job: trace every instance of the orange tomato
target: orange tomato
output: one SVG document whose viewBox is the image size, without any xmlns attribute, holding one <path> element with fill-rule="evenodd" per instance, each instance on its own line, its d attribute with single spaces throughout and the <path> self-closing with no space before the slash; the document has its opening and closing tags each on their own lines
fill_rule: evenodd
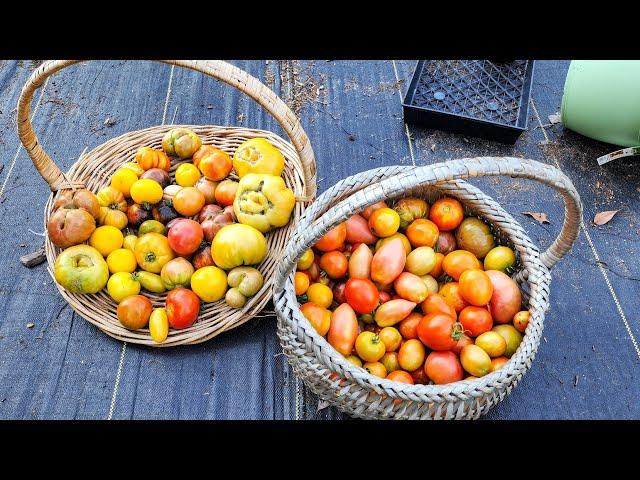
<svg viewBox="0 0 640 480">
<path fill-rule="evenodd" d="M 522 333 L 524 333 L 529 323 L 530 317 L 530 311 L 520 311 L 514 315 L 513 319 L 513 323 L 515 328 Z"/>
<path fill-rule="evenodd" d="M 396 279 L 394 282 L 394 287 L 397 293 L 401 298 L 417 303 L 423 302 L 429 294 L 428 287 L 420 277 L 408 272 L 402 272 Z"/>
<path fill-rule="evenodd" d="M 467 306 L 460 313 L 458 319 L 462 325 L 465 333 L 472 337 L 476 337 L 488 331 L 490 331 L 493 326 L 493 320 L 491 315 L 487 309 L 485 308 L 473 306 Z"/>
<path fill-rule="evenodd" d="M 368 220 L 373 212 L 379 209 L 384 208 L 388 208 L 388 206 L 384 201 L 380 201 L 364 209 L 360 214 L 363 217 L 367 220 Z"/>
<path fill-rule="evenodd" d="M 402 340 L 402 336 L 400 332 L 396 328 L 392 327 L 385 327 L 381 329 L 378 335 L 380 339 L 385 345 L 386 352 L 393 352 L 398 349 Z"/>
<path fill-rule="evenodd" d="M 231 157 L 225 152 L 210 145 L 202 145 L 193 155 L 193 163 L 205 177 L 216 182 L 222 180 L 229 175 L 233 167 Z"/>
<path fill-rule="evenodd" d="M 508 358 L 504 356 L 499 356 L 501 357 L 494 358 L 491 360 L 491 364 L 490 373 L 500 369 L 509 359 Z"/>
<path fill-rule="evenodd" d="M 333 300 L 333 294 L 332 289 L 325 285 L 321 283 L 317 282 L 310 285 L 307 290 L 306 294 L 309 301 L 318 305 L 324 308 L 328 308 L 331 304 Z"/>
<path fill-rule="evenodd" d="M 405 340 L 418 338 L 417 331 L 417 326 L 422 318 L 422 314 L 415 312 L 413 312 L 398 324 L 398 328 L 402 336 Z"/>
<path fill-rule="evenodd" d="M 339 251 L 331 251 L 322 255 L 319 262 L 321 269 L 324 270 L 331 279 L 337 279 L 341 278 L 346 274 L 349 264 L 349 263 L 345 255 Z"/>
<path fill-rule="evenodd" d="M 330 327 L 331 317 L 331 312 L 328 310 L 310 302 L 307 302 L 300 307 L 301 311 L 319 335 L 323 336 L 326 335 Z"/>
<path fill-rule="evenodd" d="M 403 343 L 398 353 L 398 361 L 400 366 L 403 370 L 412 371 L 420 368 L 423 364 L 425 359 L 426 353 L 425 347 L 421 341 L 417 339 L 410 339 Z"/>
<path fill-rule="evenodd" d="M 297 296 L 302 295 L 306 292 L 310 284 L 310 280 L 309 276 L 305 273 L 299 271 L 295 273 L 294 279 L 295 289 L 295 293 Z"/>
<path fill-rule="evenodd" d="M 397 382 L 401 383 L 410 384 L 414 384 L 413 377 L 407 372 L 403 370 L 396 370 L 386 375 L 386 379 Z"/>
<path fill-rule="evenodd" d="M 439 230 L 435 223 L 427 219 L 420 218 L 413 221 L 406 229 L 406 234 L 413 248 L 423 246 L 434 247 L 437 241 Z"/>
<path fill-rule="evenodd" d="M 457 313 L 454 308 L 445 301 L 444 297 L 437 293 L 430 293 L 425 300 L 421 303 L 421 307 L 422 311 L 425 315 L 432 313 L 443 313 L 452 317 L 455 318 L 457 317 Z"/>
<path fill-rule="evenodd" d="M 442 264 L 445 256 L 443 253 L 437 252 L 435 253 L 436 257 L 436 263 L 432 270 L 431 270 L 429 274 L 434 278 L 436 279 L 440 277 L 444 272 Z"/>
<path fill-rule="evenodd" d="M 363 368 L 369 373 L 373 375 L 381 378 L 385 378 L 387 376 L 387 372 L 385 366 L 380 362 L 368 362 L 363 365 Z"/>
<path fill-rule="evenodd" d="M 173 199 L 173 208 L 179 213 L 184 216 L 189 217 L 193 216 L 199 213 L 202 208 L 205 204 L 205 196 L 200 190 L 195 187 L 185 187 L 176 193 Z"/>
<path fill-rule="evenodd" d="M 394 281 L 403 271 L 406 263 L 406 252 L 402 242 L 398 237 L 385 244 L 377 250 L 371 262 L 371 279 L 376 282 L 386 285 Z"/>
<path fill-rule="evenodd" d="M 460 285 L 456 282 L 450 282 L 443 285 L 438 293 L 444 298 L 445 302 L 453 308 L 459 314 L 468 304 L 462 296 L 460 292 Z"/>
<path fill-rule="evenodd" d="M 445 273 L 457 281 L 465 270 L 474 269 L 482 269 L 482 265 L 475 255 L 465 250 L 455 250 L 444 257 L 442 264 L 443 269 Z"/>
<path fill-rule="evenodd" d="M 228 206 L 233 204 L 235 199 L 236 194 L 239 184 L 238 182 L 231 180 L 224 180 L 217 185 L 214 196 L 217 203 L 223 207 Z"/>
<path fill-rule="evenodd" d="M 374 234 L 380 237 L 387 237 L 392 235 L 397 232 L 400 225 L 400 217 L 396 211 L 387 207 L 385 207 L 374 211 L 368 219 L 368 226 Z"/>
<path fill-rule="evenodd" d="M 316 242 L 315 247 L 319 250 L 323 252 L 328 252 L 334 250 L 339 250 L 343 248 L 346 237 L 346 223 L 342 223 L 332 229 L 328 232 Z"/>
<path fill-rule="evenodd" d="M 441 231 L 451 231 L 458 227 L 464 218 L 464 210 L 462 204 L 456 199 L 448 197 L 443 197 L 435 202 L 432 206 L 428 217 L 436 224 Z"/>
<path fill-rule="evenodd" d="M 475 269 L 465 270 L 461 275 L 459 279 L 460 293 L 464 299 L 466 301 L 472 305 L 479 306 L 484 306 L 488 304 L 493 293 L 493 286 L 489 277 L 483 270 Z"/>
<path fill-rule="evenodd" d="M 371 264 L 373 256 L 369 247 L 362 242 L 353 252 L 349 258 L 348 265 L 349 278 L 370 279 Z"/>
</svg>

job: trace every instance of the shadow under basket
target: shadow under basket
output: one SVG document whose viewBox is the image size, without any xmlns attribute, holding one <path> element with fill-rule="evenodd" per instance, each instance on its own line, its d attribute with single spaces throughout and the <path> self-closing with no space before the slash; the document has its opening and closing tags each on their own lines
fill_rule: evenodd
<svg viewBox="0 0 640 480">
<path fill-rule="evenodd" d="M 298 224 L 278 271 L 274 289 L 274 303 L 278 320 L 278 337 L 289 362 L 308 387 L 323 400 L 352 416 L 369 419 L 476 419 L 505 398 L 517 384 L 532 364 L 542 335 L 545 312 L 549 307 L 550 269 L 571 247 L 578 234 L 582 210 L 579 196 L 568 177 L 554 167 L 534 161 L 508 157 L 504 158 L 483 157 L 457 160 L 420 167 L 389 167 L 366 171 L 343 180 L 324 193 L 307 210 Z M 461 201 L 467 213 L 479 216 L 490 225 L 500 244 L 512 246 L 517 256 L 517 269 L 513 276 L 521 288 L 525 305 L 531 315 L 523 340 L 514 355 L 498 370 L 478 379 L 461 381 L 444 385 L 410 385 L 379 378 L 352 364 L 317 333 L 301 312 L 295 294 L 293 280 L 297 259 L 329 230 L 370 205 L 382 200 L 393 200 L 413 195 L 418 196 L 431 202 L 442 196 L 451 196 Z M 547 251 L 541 254 L 519 223 L 494 200 L 463 179 L 473 177 L 498 175 L 537 180 L 557 190 L 565 200 L 565 219 L 561 233 Z"/>
<path fill-rule="evenodd" d="M 86 188 L 95 193 L 109 184 L 111 175 L 124 163 L 132 161 L 138 148 L 145 146 L 160 148 L 164 134 L 172 128 L 185 127 L 195 131 L 202 139 L 203 144 L 217 147 L 232 155 L 240 144 L 250 138 L 264 137 L 281 151 L 285 158 L 285 168 L 282 175 L 286 184 L 296 195 L 297 201 L 288 225 L 265 234 L 269 249 L 266 259 L 257 267 L 266 279 L 263 288 L 252 297 L 242 309 L 233 309 L 222 300 L 211 303 L 203 303 L 200 314 L 193 325 L 184 329 L 171 329 L 164 343 L 155 343 L 151 338 L 148 329 L 128 330 L 119 322 L 116 312 L 117 304 L 104 289 L 96 294 L 72 294 L 57 284 L 59 292 L 77 313 L 109 335 L 123 341 L 157 347 L 165 347 L 201 343 L 225 331 L 243 324 L 264 308 L 271 298 L 274 274 L 290 235 L 309 202 L 315 197 L 316 187 L 315 176 L 316 168 L 314 156 L 308 138 L 294 114 L 279 97 L 256 79 L 237 67 L 222 61 L 165 61 L 170 64 L 192 69 L 226 82 L 250 96 L 273 115 L 291 139 L 292 144 L 269 131 L 237 127 L 182 125 L 164 125 L 131 132 L 112 139 L 84 154 L 76 161 L 66 174 L 62 173 L 41 147 L 32 128 L 29 110 L 33 94 L 49 76 L 78 61 L 47 61 L 34 71 L 23 90 L 18 105 L 18 129 L 20 138 L 36 167 L 53 191 L 45 207 L 45 231 L 57 191 L 73 188 Z M 62 250 L 54 246 L 47 236 L 45 246 L 49 274 L 53 275 L 53 269 L 57 256 Z M 154 294 L 144 291 L 154 307 L 164 307 L 166 294 Z M 170 173 L 173 182 L 176 168 L 182 163 L 191 161 L 172 158 Z"/>
</svg>

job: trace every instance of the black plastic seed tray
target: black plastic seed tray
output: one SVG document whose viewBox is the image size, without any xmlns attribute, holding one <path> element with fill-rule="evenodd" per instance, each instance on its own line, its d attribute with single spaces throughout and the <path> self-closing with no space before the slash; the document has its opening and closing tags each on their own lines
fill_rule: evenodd
<svg viewBox="0 0 640 480">
<path fill-rule="evenodd" d="M 403 108 L 405 121 L 431 128 L 445 130 L 507 143 L 515 143 L 520 134 L 527 129 L 529 103 L 534 66 L 534 60 L 512 60 L 504 62 L 485 60 L 419 60 L 403 103 Z"/>
</svg>

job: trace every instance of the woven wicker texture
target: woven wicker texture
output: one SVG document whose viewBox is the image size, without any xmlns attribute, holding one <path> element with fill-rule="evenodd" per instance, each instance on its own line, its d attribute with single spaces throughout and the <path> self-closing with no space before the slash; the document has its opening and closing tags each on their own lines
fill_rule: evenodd
<svg viewBox="0 0 640 480">
<path fill-rule="evenodd" d="M 568 177 L 553 167 L 529 159 L 484 157 L 457 160 L 421 167 L 390 167 L 363 172 L 343 180 L 327 191 L 306 211 L 296 228 L 278 271 L 274 289 L 274 303 L 278 319 L 278 334 L 283 349 L 295 371 L 312 391 L 324 400 L 351 415 L 364 418 L 423 419 L 464 419 L 477 418 L 503 399 L 517 384 L 532 363 L 541 338 L 545 312 L 549 305 L 550 269 L 570 248 L 577 236 L 582 212 L 580 198 Z M 531 318 L 523 340 L 515 354 L 501 369 L 477 380 L 462 381 L 446 385 L 405 385 L 376 377 L 353 365 L 331 347 L 325 339 L 318 335 L 300 311 L 293 287 L 293 273 L 300 255 L 330 229 L 375 202 L 417 194 L 431 201 L 445 194 L 457 198 L 464 204 L 468 214 L 478 215 L 490 224 L 500 241 L 514 247 L 518 260 L 518 270 L 514 277 L 520 283 Z M 557 190 L 565 201 L 565 219 L 561 233 L 547 251 L 541 254 L 520 225 L 500 205 L 477 188 L 461 179 L 502 175 L 537 180 Z"/>
<path fill-rule="evenodd" d="M 173 127 L 186 127 L 192 129 L 202 138 L 204 144 L 214 145 L 232 155 L 240 144 L 250 138 L 265 137 L 285 155 L 284 181 L 292 189 L 298 199 L 289 225 L 266 234 L 269 247 L 267 258 L 257 267 L 264 275 L 265 285 L 242 309 L 231 309 L 223 300 L 204 304 L 199 318 L 191 327 L 180 330 L 171 329 L 165 343 L 157 344 L 151 340 L 148 329 L 126 330 L 116 318 L 116 304 L 104 290 L 94 295 L 71 294 L 58 285 L 60 293 L 77 313 L 112 337 L 129 342 L 161 347 L 200 343 L 245 322 L 257 314 L 270 300 L 275 269 L 290 234 L 303 212 L 307 202 L 315 196 L 316 189 L 314 156 L 308 139 L 294 114 L 279 97 L 256 79 L 234 66 L 221 61 L 165 61 L 168 63 L 193 69 L 224 81 L 249 95 L 273 115 L 290 137 L 293 145 L 271 132 L 255 129 L 232 127 L 184 125 L 164 125 L 127 133 L 106 142 L 80 157 L 67 173 L 63 173 L 41 147 L 30 121 L 30 103 L 34 93 L 44 82 L 47 77 L 78 61 L 50 61 L 44 63 L 33 73 L 22 91 L 18 106 L 18 130 L 20 138 L 37 169 L 50 186 L 52 193 L 45 207 L 45 226 L 50 215 L 56 192 L 63 189 L 85 187 L 95 193 L 109 183 L 110 177 L 123 163 L 132 161 L 138 148 L 144 146 L 160 148 L 163 135 Z M 45 246 L 49 273 L 53 276 L 53 265 L 61 249 L 57 248 L 46 237 Z M 155 307 L 164 306 L 166 293 L 157 295 L 145 292 Z M 176 168 L 183 162 L 173 159 L 170 174 L 173 180 Z"/>
</svg>

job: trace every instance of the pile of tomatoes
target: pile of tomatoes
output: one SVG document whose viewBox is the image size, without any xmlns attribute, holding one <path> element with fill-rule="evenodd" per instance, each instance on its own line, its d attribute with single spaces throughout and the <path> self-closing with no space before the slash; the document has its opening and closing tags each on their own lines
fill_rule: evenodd
<svg viewBox="0 0 640 480">
<path fill-rule="evenodd" d="M 463 207 L 455 198 L 443 197 L 430 205 L 423 199 L 410 197 L 392 203 L 380 202 L 372 205 L 331 230 L 300 258 L 295 275 L 295 288 L 302 313 L 319 334 L 350 362 L 376 376 L 410 384 L 442 384 L 481 377 L 502 367 L 517 350 L 529 321 L 530 313 L 522 308 L 521 290 L 510 276 L 516 265 L 516 255 L 510 247 L 498 245 L 490 227 L 479 218 L 465 215 Z"/>
<path fill-rule="evenodd" d="M 264 233 L 288 223 L 296 199 L 281 177 L 285 161 L 281 152 L 264 138 L 250 139 L 239 145 L 233 156 L 211 145 L 203 145 L 200 137 L 188 128 L 173 128 L 164 135 L 161 150 L 146 146 L 136 150 L 135 161 L 126 163 L 113 173 L 109 184 L 95 194 L 86 189 L 65 190 L 57 196 L 47 227 L 49 237 L 56 246 L 64 249 L 56 259 L 54 274 L 57 282 L 72 293 L 96 293 L 105 288 L 117 305 L 117 317 L 127 329 L 141 329 L 148 325 L 154 342 L 165 342 L 170 327 L 177 329 L 189 328 L 197 319 L 203 303 L 224 300 L 232 308 L 240 308 L 263 287 L 263 275 L 251 265 L 261 264 L 267 254 L 267 243 Z M 139 293 L 143 290 L 156 294 L 168 291 L 165 308 L 153 308 L 150 299 Z M 178 162 L 173 178 L 170 174 L 171 166 Z M 229 177 L 234 171 L 239 181 Z"/>
</svg>

